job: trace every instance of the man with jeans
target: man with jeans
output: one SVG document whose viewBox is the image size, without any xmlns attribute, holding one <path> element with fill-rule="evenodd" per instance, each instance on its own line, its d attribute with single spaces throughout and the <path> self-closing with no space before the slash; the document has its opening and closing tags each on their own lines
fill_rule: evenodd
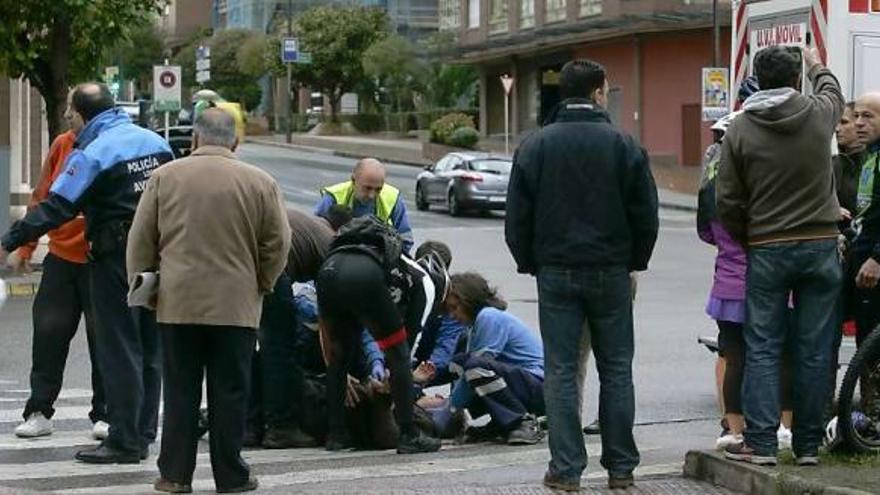
<svg viewBox="0 0 880 495">
<path fill-rule="evenodd" d="M 815 48 L 807 50 L 804 56 L 814 94 L 808 97 L 800 93 L 802 59 L 800 50 L 789 47 L 770 47 L 758 53 L 753 68 L 762 89 L 743 103 L 744 113 L 732 122 L 723 141 L 716 196 L 719 218 L 731 235 L 747 247 L 748 259 L 745 337 L 746 349 L 743 401 L 746 428 L 744 442 L 727 447 L 726 457 L 755 464 L 776 465 L 777 435 L 780 414 L 779 387 L 781 359 L 786 344 L 794 356 L 794 397 L 793 452 L 799 465 L 815 465 L 823 436 L 823 411 L 834 333 L 839 330 L 835 313 L 843 276 L 837 250 L 837 223 L 841 216 L 831 166 L 831 140 L 843 111 L 844 103 L 838 81 L 822 64 Z M 785 319 L 791 294 L 794 302 L 794 326 L 786 343 Z"/>
<path fill-rule="evenodd" d="M 506 220 L 506 240 L 520 272 L 538 276 L 540 320 L 545 362 L 545 400 L 548 419 L 551 461 L 543 482 L 548 487 L 576 492 L 587 460 L 581 425 L 579 369 L 590 353 L 585 332 L 589 332 L 600 378 L 599 416 L 602 427 L 602 466 L 609 471 L 609 487 L 624 488 L 633 485 L 632 472 L 640 460 L 633 436 L 634 390 L 632 379 L 633 331 L 631 272 L 646 270 L 658 234 L 657 193 L 645 151 L 631 138 L 613 126 L 605 110 L 608 87 L 604 67 L 591 61 L 578 60 L 567 63 L 561 72 L 560 87 L 563 99 L 544 127 L 528 138 L 517 150 L 509 187 Z"/>
</svg>

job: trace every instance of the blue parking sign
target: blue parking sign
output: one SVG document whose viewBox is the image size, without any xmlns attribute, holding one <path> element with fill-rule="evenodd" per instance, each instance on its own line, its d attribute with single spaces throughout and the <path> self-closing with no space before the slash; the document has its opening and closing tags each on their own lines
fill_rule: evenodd
<svg viewBox="0 0 880 495">
<path fill-rule="evenodd" d="M 282 63 L 293 63 L 297 61 L 298 55 L 298 42 L 296 38 L 284 38 L 282 41 Z"/>
</svg>

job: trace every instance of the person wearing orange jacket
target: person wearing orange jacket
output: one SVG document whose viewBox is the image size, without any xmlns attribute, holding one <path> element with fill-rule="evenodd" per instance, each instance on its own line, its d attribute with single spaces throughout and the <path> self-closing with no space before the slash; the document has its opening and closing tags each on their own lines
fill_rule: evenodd
<svg viewBox="0 0 880 495">
<path fill-rule="evenodd" d="M 71 341 L 77 331 L 81 317 L 84 315 L 92 371 L 91 376 L 93 394 L 90 418 L 93 423 L 92 437 L 102 440 L 108 435 L 109 426 L 106 420 L 106 406 L 101 374 L 97 361 L 95 346 L 95 328 L 88 281 L 87 260 L 88 244 L 85 238 L 85 219 L 80 216 L 49 233 L 49 251 L 44 260 L 41 282 L 33 304 L 33 321 L 34 331 L 30 380 L 31 393 L 23 414 L 25 421 L 14 430 L 18 437 L 29 438 L 50 435 L 53 431 L 52 418 L 54 411 L 53 405 L 61 390 L 64 370 Z M 66 112 L 71 129 L 55 138 L 43 165 L 40 179 L 31 196 L 30 207 L 34 206 L 46 198 L 55 179 L 62 173 L 67 158 L 73 149 L 77 135 L 83 126 L 81 120 Z M 37 242 L 20 247 L 8 260 L 8 264 L 17 272 L 27 271 Z"/>
</svg>

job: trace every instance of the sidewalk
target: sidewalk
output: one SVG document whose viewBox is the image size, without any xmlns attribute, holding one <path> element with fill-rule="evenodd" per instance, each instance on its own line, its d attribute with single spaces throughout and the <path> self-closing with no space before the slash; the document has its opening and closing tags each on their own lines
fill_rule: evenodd
<svg viewBox="0 0 880 495">
<path fill-rule="evenodd" d="M 429 161 L 422 157 L 421 142 L 414 139 L 387 139 L 371 137 L 323 136 L 311 136 L 303 134 L 293 134 L 291 144 L 286 144 L 284 135 L 246 137 L 246 142 L 293 149 L 301 151 L 319 153 L 328 153 L 338 156 L 359 158 L 370 155 L 381 160 L 420 167 L 429 164 Z M 697 205 L 696 196 L 665 189 L 658 189 L 660 205 L 665 208 L 695 212 Z"/>
<path fill-rule="evenodd" d="M 736 492 L 760 495 L 800 495 L 804 494 L 827 495 L 867 495 L 880 493 L 880 460 L 876 458 L 862 458 L 856 461 L 829 455 L 821 455 L 821 465 L 814 467 L 799 467 L 794 464 L 790 455 L 781 457 L 781 463 L 775 468 L 767 468 L 725 459 L 722 453 L 713 451 L 690 451 L 686 457 L 684 473 L 686 477 L 711 483 Z"/>
</svg>

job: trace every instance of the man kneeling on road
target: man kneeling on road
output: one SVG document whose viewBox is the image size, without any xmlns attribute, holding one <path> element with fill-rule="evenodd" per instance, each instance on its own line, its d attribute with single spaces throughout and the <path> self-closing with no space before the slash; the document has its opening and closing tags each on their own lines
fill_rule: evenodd
<svg viewBox="0 0 880 495">
<path fill-rule="evenodd" d="M 491 437 L 505 436 L 508 445 L 537 444 L 544 436 L 534 416 L 545 414 L 543 390 L 544 374 L 544 358 L 542 344 L 538 335 L 523 324 L 518 318 L 504 311 L 507 305 L 481 275 L 474 273 L 452 275 L 446 306 L 453 317 L 471 327 L 467 352 L 454 357 L 450 366 L 451 370 L 461 376 L 454 385 L 445 417 L 451 418 L 456 411 L 467 408 L 474 417 L 488 413 L 493 420 L 482 430 Z M 434 414 L 440 430 L 444 430 L 442 414 Z"/>
<path fill-rule="evenodd" d="M 385 183 L 386 175 L 385 166 L 378 160 L 371 158 L 364 158 L 357 162 L 350 180 L 324 188 L 321 201 L 317 204 L 314 213 L 318 216 L 325 217 L 330 209 L 335 205 L 345 206 L 351 210 L 354 217 L 359 217 L 373 215 L 383 222 L 393 227 L 403 239 L 405 253 L 409 253 L 414 243 L 412 231 L 408 218 L 406 206 L 398 188 Z"/>
</svg>

